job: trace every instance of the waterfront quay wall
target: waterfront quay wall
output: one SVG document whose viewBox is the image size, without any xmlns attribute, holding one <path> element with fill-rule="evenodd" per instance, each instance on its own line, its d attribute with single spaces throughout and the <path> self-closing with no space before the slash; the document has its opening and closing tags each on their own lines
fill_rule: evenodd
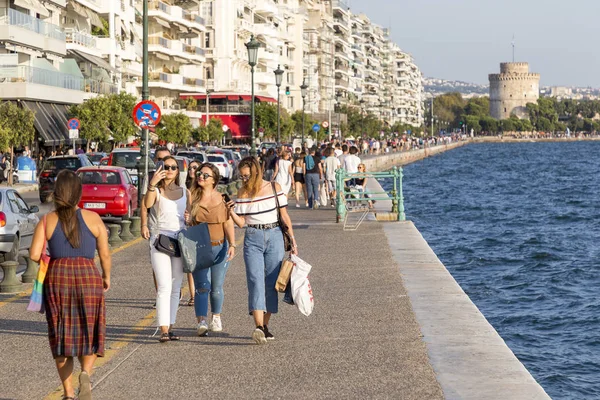
<svg viewBox="0 0 600 400">
<path fill-rule="evenodd" d="M 463 146 L 471 142 L 469 141 L 460 141 L 446 145 L 442 145 L 414 150 L 392 153 L 388 153 L 376 156 L 361 158 L 362 161 L 365 165 L 367 171 L 375 172 L 388 170 L 395 166 L 401 166 L 409 164 L 437 154 Z"/>
</svg>

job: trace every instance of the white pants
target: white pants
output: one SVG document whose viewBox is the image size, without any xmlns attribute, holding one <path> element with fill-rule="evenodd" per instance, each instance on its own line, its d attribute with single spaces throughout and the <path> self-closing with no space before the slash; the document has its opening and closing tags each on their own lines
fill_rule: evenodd
<svg viewBox="0 0 600 400">
<path fill-rule="evenodd" d="M 151 261 L 157 284 L 157 292 L 156 305 L 158 326 L 167 326 L 175 324 L 179 303 L 179 299 L 183 276 L 183 260 L 179 257 L 171 257 L 158 251 L 151 244 Z"/>
</svg>

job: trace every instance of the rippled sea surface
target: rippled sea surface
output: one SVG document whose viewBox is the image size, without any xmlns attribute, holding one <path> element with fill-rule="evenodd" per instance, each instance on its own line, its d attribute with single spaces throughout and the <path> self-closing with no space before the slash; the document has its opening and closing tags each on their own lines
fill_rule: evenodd
<svg viewBox="0 0 600 400">
<path fill-rule="evenodd" d="M 404 190 L 407 218 L 413 221 L 438 256 L 461 286 L 549 395 L 556 399 L 599 399 L 600 393 L 600 142 L 577 142 L 566 143 L 472 144 L 404 167 Z"/>
</svg>

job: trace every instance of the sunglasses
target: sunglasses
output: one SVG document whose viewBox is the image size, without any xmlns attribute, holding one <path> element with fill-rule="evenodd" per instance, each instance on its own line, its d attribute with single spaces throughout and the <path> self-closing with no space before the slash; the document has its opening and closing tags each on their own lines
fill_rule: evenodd
<svg viewBox="0 0 600 400">
<path fill-rule="evenodd" d="M 195 174 L 198 178 L 202 178 L 204 180 L 208 180 L 206 179 L 210 178 L 214 176 L 207 173 L 203 173 L 199 172 Z"/>
<path fill-rule="evenodd" d="M 193 165 L 195 166 L 190 166 L 189 169 L 191 170 L 195 170 L 199 168 L 199 166 Z"/>
<path fill-rule="evenodd" d="M 179 168 L 178 167 L 177 165 L 164 165 L 164 170 L 166 171 L 170 170 L 175 171 Z"/>
<path fill-rule="evenodd" d="M 251 176 L 252 175 L 248 174 L 246 175 L 240 175 L 240 178 L 243 180 L 249 180 Z"/>
</svg>

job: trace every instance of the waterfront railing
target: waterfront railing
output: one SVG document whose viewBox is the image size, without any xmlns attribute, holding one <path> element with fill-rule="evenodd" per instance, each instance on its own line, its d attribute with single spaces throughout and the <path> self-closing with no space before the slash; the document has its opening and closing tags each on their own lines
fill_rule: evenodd
<svg viewBox="0 0 600 400">
<path fill-rule="evenodd" d="M 367 210 L 369 202 L 376 201 L 392 201 L 391 213 L 395 215 L 398 221 L 403 221 L 406 219 L 402 186 L 403 171 L 402 168 L 394 166 L 391 170 L 382 172 L 348 173 L 345 169 L 341 168 L 336 170 L 336 198 L 337 202 L 336 211 L 336 223 L 346 218 L 348 212 Z M 355 184 L 355 179 L 385 179 L 392 179 L 392 190 L 375 191 L 369 190 L 365 187 L 359 188 Z"/>
</svg>

